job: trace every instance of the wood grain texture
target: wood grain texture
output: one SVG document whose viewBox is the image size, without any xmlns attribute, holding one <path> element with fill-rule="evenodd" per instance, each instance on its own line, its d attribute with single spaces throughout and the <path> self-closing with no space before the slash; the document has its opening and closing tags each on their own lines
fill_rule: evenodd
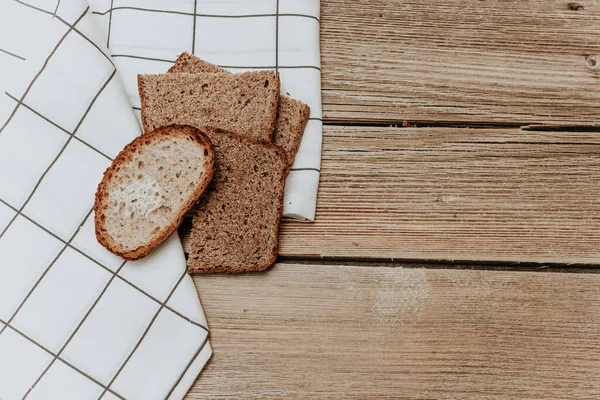
<svg viewBox="0 0 600 400">
<path fill-rule="evenodd" d="M 326 120 L 347 123 L 398 123 L 404 120 L 424 122 L 501 124 L 552 123 L 581 124 L 598 123 L 600 111 L 600 41 L 600 2 L 593 0 L 579 0 L 581 8 L 570 6 L 567 0 L 430 0 L 374 0 L 370 1 L 328 0 L 322 2 L 321 38 L 324 116 Z"/>
<path fill-rule="evenodd" d="M 522 131 L 518 129 L 409 128 L 326 127 L 316 223 L 284 222 L 280 235 L 280 255 L 288 257 L 329 257 L 363 259 L 450 260 L 599 264 L 600 258 L 600 132 L 582 132 Z M 184 246 L 187 246 L 187 228 L 183 228 Z"/>
<path fill-rule="evenodd" d="M 282 257 L 381 260 L 464 260 L 470 262 L 600 264 L 600 72 L 600 1 L 582 0 L 573 5 L 561 0 L 322 0 L 321 27 L 323 108 L 325 124 L 363 125 L 417 123 L 422 125 L 507 126 L 531 125 L 554 126 L 554 130 L 355 127 L 325 126 L 322 170 L 316 222 L 311 224 L 287 222 L 282 225 L 280 253 Z M 279 264 L 264 273 L 231 276 L 201 275 L 194 277 L 210 326 L 214 356 L 191 389 L 187 399 L 222 398 L 557 399 L 600 399 L 600 289 L 600 274 L 400 268 L 392 262 L 387 267 L 314 262 Z M 186 247 L 188 224 L 180 230 Z M 587 126 L 587 131 L 569 131 L 574 126 Z"/>
<path fill-rule="evenodd" d="M 600 274 L 578 274 L 414 269 L 282 264 L 265 273 L 232 276 L 212 275 L 194 277 L 210 326 L 214 356 L 190 390 L 187 399 L 228 398 L 309 398 L 470 399 L 591 399 L 600 397 L 600 350 L 597 345 L 600 338 Z"/>
</svg>

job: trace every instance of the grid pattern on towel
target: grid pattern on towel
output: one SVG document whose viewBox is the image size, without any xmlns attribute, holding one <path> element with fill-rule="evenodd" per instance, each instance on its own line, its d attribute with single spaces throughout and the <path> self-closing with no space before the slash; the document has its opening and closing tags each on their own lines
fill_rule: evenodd
<svg viewBox="0 0 600 400">
<path fill-rule="evenodd" d="M 19 49 L 15 40 L 11 49 L 0 49 L 0 66 L 8 56 L 21 70 L 36 65 L 33 77 L 13 92 L 5 91 L 2 104 L 7 114 L 0 124 L 0 301 L 0 399 L 99 398 L 181 398 L 209 356 L 208 331 L 201 309 L 194 311 L 182 301 L 195 287 L 187 274 L 179 239 L 174 235 L 153 255 L 139 262 L 123 262 L 100 247 L 94 238 L 92 205 L 96 185 L 111 160 L 127 142 L 140 133 L 132 112 L 124 133 L 115 137 L 97 131 L 108 127 L 97 122 L 107 119 L 107 103 L 127 104 L 113 62 L 93 37 L 90 7 L 72 2 L 45 9 L 38 4 L 47 2 L 16 0 L 12 5 L 18 18 L 33 19 L 51 27 L 49 31 L 58 32 L 56 42 L 41 50 L 45 56 L 37 62 L 28 58 L 28 49 Z M 155 344 L 166 339 L 172 344 L 165 349 Z"/>
<path fill-rule="evenodd" d="M 320 0 L 198 0 L 176 1 L 154 0 L 90 0 L 91 6 L 122 79 L 134 110 L 139 114 L 140 106 L 137 84 L 137 73 L 165 73 L 179 54 L 185 51 L 233 72 L 271 68 L 280 74 L 282 91 L 311 106 L 311 115 L 296 159 L 286 183 L 284 205 L 284 217 L 300 220 L 314 220 L 321 159 L 322 133 L 321 78 L 319 40 Z"/>
</svg>

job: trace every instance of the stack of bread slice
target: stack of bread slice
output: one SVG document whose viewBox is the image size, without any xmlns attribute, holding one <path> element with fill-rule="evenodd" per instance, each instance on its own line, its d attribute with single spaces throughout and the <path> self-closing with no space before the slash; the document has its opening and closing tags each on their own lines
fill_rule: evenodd
<svg viewBox="0 0 600 400">
<path fill-rule="evenodd" d="M 280 93 L 279 76 L 272 70 L 234 74 L 184 52 L 166 74 L 137 76 L 142 107 L 141 112 L 145 135 L 137 139 L 142 145 L 136 147 L 138 154 L 133 154 L 126 148 L 107 172 L 99 188 L 96 201 L 96 233 L 100 242 L 112 252 L 128 259 L 136 259 L 145 255 L 167 237 L 181 221 L 181 216 L 190 210 L 193 215 L 188 268 L 190 272 L 242 272 L 263 270 L 273 264 L 277 255 L 279 226 L 282 214 L 285 179 L 293 162 L 311 111 L 308 106 Z M 203 154 L 194 161 L 194 152 L 188 149 L 192 143 L 207 143 L 196 151 Z M 157 153 L 155 147 L 172 153 L 166 162 Z M 134 169 L 126 174 L 126 180 L 108 172 Z M 168 130 L 173 136 L 174 142 L 166 146 L 163 137 Z M 197 139 L 174 140 L 184 135 L 192 136 Z M 147 169 L 146 173 L 137 173 L 138 164 Z"/>
</svg>

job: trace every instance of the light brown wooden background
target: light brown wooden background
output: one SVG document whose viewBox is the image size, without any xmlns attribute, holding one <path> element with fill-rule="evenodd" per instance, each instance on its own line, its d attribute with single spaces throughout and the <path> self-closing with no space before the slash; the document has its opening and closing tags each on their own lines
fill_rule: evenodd
<svg viewBox="0 0 600 400">
<path fill-rule="evenodd" d="M 539 0 L 322 0 L 321 38 L 325 134 L 317 219 L 314 224 L 284 223 L 281 234 L 280 262 L 266 273 L 234 276 L 215 275 L 194 277 L 211 327 L 214 357 L 190 391 L 188 398 L 404 398 L 417 399 L 600 398 L 600 276 L 595 268 L 600 262 L 600 1 Z"/>
</svg>

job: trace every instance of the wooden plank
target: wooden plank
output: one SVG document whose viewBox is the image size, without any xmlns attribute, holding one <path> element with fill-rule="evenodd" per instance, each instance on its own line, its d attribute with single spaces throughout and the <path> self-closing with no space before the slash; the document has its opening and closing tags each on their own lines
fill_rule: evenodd
<svg viewBox="0 0 600 400">
<path fill-rule="evenodd" d="M 530 123 L 556 123 L 579 124 L 598 123 L 600 112 L 600 39 L 600 2 L 593 0 L 579 0 L 579 8 L 563 0 L 495 1 L 467 0 L 376 0 L 359 2 L 350 0 L 323 0 L 322 5 L 321 37 L 324 114 L 328 121 L 376 123 L 399 123 L 403 120 L 445 123 L 523 124 Z"/>
<path fill-rule="evenodd" d="M 600 257 L 600 133 L 582 132 L 521 131 L 517 129 L 407 128 L 326 127 L 321 180 L 316 223 L 284 223 L 280 235 L 280 255 L 287 257 L 328 257 L 370 259 L 447 260 L 599 264 Z M 184 242 L 187 247 L 187 234 L 183 232 Z"/>
<path fill-rule="evenodd" d="M 188 399 L 225 398 L 293 398 L 512 399 L 600 398 L 600 392 L 600 274 L 581 274 L 440 270 L 284 264 L 276 266 L 266 273 L 233 276 L 211 275 L 194 277 L 209 323 L 214 356 L 189 393 Z"/>
</svg>

